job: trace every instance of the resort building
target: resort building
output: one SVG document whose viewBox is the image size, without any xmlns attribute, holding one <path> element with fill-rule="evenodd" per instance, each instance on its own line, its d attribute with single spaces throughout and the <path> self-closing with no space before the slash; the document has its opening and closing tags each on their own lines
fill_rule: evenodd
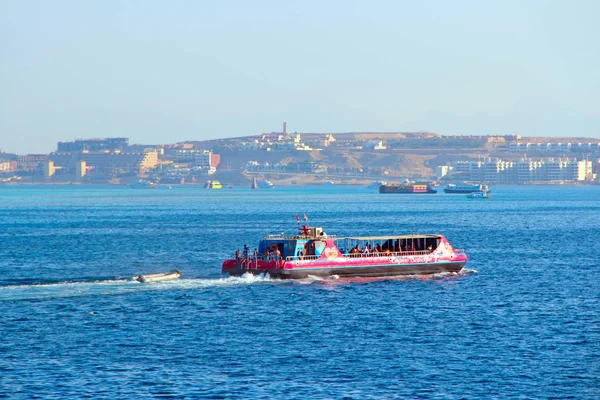
<svg viewBox="0 0 600 400">
<path fill-rule="evenodd" d="M 129 144 L 129 138 L 104 138 L 102 139 L 79 139 L 74 141 L 62 142 L 58 142 L 57 147 L 57 152 L 73 152 L 84 151 L 99 152 L 109 150 L 109 151 L 118 150 L 123 150 L 127 148 Z"/>
<path fill-rule="evenodd" d="M 589 142 L 585 143 L 579 142 L 574 143 L 570 142 L 526 142 L 514 141 L 509 144 L 508 149 L 509 152 L 518 153 L 562 153 L 573 152 L 592 153 L 600 151 L 600 142 L 596 143 Z"/>
<path fill-rule="evenodd" d="M 557 158 L 535 159 L 525 158 L 517 161 L 494 158 L 489 158 L 484 161 L 457 161 L 451 167 L 451 171 L 466 180 L 496 184 L 518 184 L 530 182 L 557 181 L 583 181 L 592 177 L 592 161 L 584 161 L 573 158 Z"/>
</svg>

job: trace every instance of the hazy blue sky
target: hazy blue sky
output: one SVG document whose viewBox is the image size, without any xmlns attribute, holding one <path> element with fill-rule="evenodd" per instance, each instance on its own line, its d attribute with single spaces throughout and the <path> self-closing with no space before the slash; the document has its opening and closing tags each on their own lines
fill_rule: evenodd
<svg viewBox="0 0 600 400">
<path fill-rule="evenodd" d="M 51 152 L 58 142 L 80 138 L 126 136 L 134 143 L 160 143 L 239 136 L 280 130 L 282 121 L 287 121 L 289 130 L 303 132 L 380 131 L 428 130 L 442 134 L 496 134 L 517 133 L 527 136 L 600 136 L 600 1 L 296 1 L 155 1 L 143 0 L 53 1 L 0 0 L 0 148 L 12 152 Z"/>
</svg>

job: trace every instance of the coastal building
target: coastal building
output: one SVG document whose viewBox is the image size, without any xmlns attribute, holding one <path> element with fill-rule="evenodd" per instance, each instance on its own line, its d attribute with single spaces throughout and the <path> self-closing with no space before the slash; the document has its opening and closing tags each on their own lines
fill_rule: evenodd
<svg viewBox="0 0 600 400">
<path fill-rule="evenodd" d="M 329 147 L 334 144 L 335 144 L 336 140 L 336 139 L 332 134 L 328 134 L 325 138 L 319 141 L 319 146 L 322 147 Z"/>
<path fill-rule="evenodd" d="M 18 169 L 24 171 L 32 171 L 39 170 L 40 164 L 48 160 L 49 156 L 46 154 L 30 154 L 26 155 L 19 155 L 17 160 L 18 164 Z"/>
<path fill-rule="evenodd" d="M 446 165 L 442 165 L 444 166 L 440 166 L 436 167 L 436 172 L 435 172 L 437 180 L 438 179 L 440 179 L 448 174 L 453 168 L 452 166 Z"/>
<path fill-rule="evenodd" d="M 194 170 L 198 172 L 203 175 L 211 175 L 215 173 L 220 162 L 220 155 L 216 154 L 209 150 L 203 150 L 195 153 L 194 156 Z"/>
<path fill-rule="evenodd" d="M 459 161 L 453 164 L 452 174 L 458 173 L 462 179 L 477 182 L 484 182 L 492 184 L 519 184 L 533 182 L 581 181 L 592 178 L 592 161 L 569 158 L 540 158 L 536 159 L 526 158 L 516 161 L 497 158 L 489 158 L 483 161 Z"/>
<path fill-rule="evenodd" d="M 11 161 L 1 160 L 0 163 L 0 172 L 12 172 L 16 170 L 17 168 L 17 162 L 15 161 Z"/>
<path fill-rule="evenodd" d="M 126 152 L 114 151 L 94 152 L 82 151 L 84 152 L 62 153 L 57 152 L 48 154 L 49 160 L 53 162 L 56 167 L 60 167 L 63 171 L 60 174 L 71 177 L 76 176 L 82 177 L 83 170 L 86 171 L 85 175 L 89 173 L 94 177 L 110 177 L 116 175 L 131 173 L 143 174 L 154 168 L 158 165 L 158 155 L 156 151 L 136 152 Z M 77 170 L 82 167 L 81 161 L 85 162 L 85 169 Z"/>
<path fill-rule="evenodd" d="M 543 166 L 544 166 L 544 162 L 540 160 L 526 159 L 522 159 L 516 162 L 517 174 L 517 183 L 523 183 L 531 181 L 541 181 L 545 179 L 544 175 L 545 173 Z"/>
<path fill-rule="evenodd" d="M 368 142 L 362 147 L 369 150 L 383 150 L 387 148 L 383 143 L 383 141 L 369 141 L 371 142 Z"/>
<path fill-rule="evenodd" d="M 514 141 L 509 144 L 508 151 L 514 153 L 566 153 L 570 152 L 591 153 L 600 152 L 600 142 L 595 143 L 591 142 L 563 142 L 559 141 L 539 142 L 528 142 Z"/>
<path fill-rule="evenodd" d="M 110 151 L 119 150 L 123 150 L 127 148 L 129 144 L 129 138 L 94 138 L 92 139 L 79 139 L 74 141 L 58 142 L 57 147 L 57 152 L 73 152 L 84 151 L 97 152 L 109 150 Z"/>
<path fill-rule="evenodd" d="M 76 167 L 75 180 L 78 181 L 82 180 L 85 175 L 86 175 L 87 171 L 87 164 L 85 160 L 81 160 L 77 162 L 76 163 Z"/>
<path fill-rule="evenodd" d="M 55 175 L 56 169 L 54 162 L 50 160 L 47 160 L 42 163 L 42 170 L 43 178 L 46 180 L 50 179 Z"/>
</svg>

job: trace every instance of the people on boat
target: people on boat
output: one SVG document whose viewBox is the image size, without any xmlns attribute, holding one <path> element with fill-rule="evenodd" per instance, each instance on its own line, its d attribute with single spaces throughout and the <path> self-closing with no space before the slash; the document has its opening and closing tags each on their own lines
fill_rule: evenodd
<svg viewBox="0 0 600 400">
<path fill-rule="evenodd" d="M 243 251 L 243 255 L 245 259 L 248 259 L 249 253 L 249 249 L 246 244 L 244 244 Z"/>
<path fill-rule="evenodd" d="M 237 249 L 235 253 L 235 256 L 236 260 L 239 260 L 241 255 L 241 253 L 239 249 Z"/>
</svg>

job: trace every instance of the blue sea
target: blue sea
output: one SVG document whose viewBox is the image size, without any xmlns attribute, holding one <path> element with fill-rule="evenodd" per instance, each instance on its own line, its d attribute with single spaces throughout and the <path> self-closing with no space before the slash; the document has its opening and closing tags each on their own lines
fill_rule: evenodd
<svg viewBox="0 0 600 400">
<path fill-rule="evenodd" d="M 213 190 L 177 186 L 148 190 L 111 186 L 1 186 L 0 197 L 0 398 L 138 398 L 387 399 L 391 398 L 456 399 L 558 398 L 600 399 L 600 187 L 492 187 L 492 200 L 472 200 L 463 195 L 382 195 L 361 187 L 341 186 L 288 187 L 253 191 L 248 188 Z M 463 274 L 369 280 L 357 279 L 280 281 L 264 276 L 225 277 L 219 273 L 222 262 L 245 244 L 253 248 L 266 233 L 294 232 L 304 212 L 311 223 L 339 236 L 441 233 L 457 248 L 464 248 L 470 259 Z M 175 270 L 184 273 L 178 282 L 145 285 L 130 280 L 137 274 Z"/>
</svg>

